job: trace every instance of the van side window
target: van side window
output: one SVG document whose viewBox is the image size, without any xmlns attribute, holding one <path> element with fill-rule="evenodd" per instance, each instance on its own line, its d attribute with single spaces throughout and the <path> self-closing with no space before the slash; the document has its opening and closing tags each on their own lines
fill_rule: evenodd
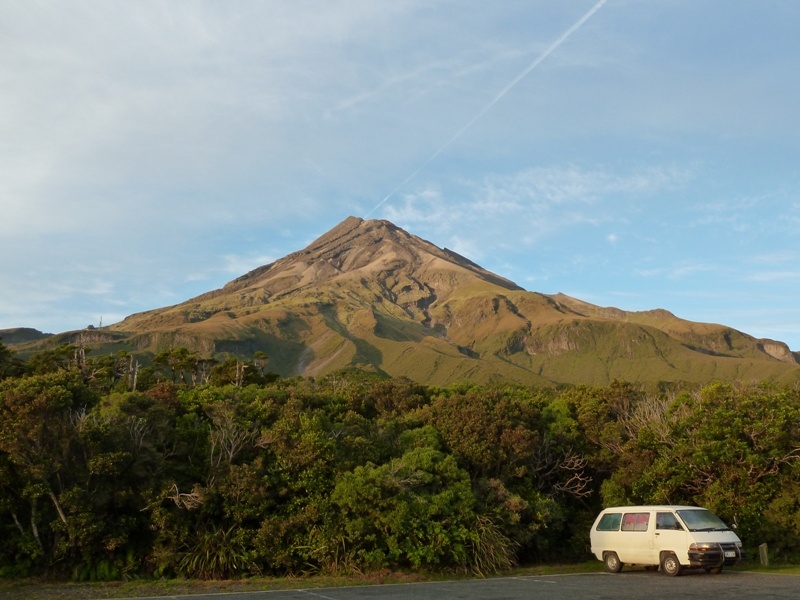
<svg viewBox="0 0 800 600">
<path fill-rule="evenodd" d="M 621 529 L 623 531 L 647 531 L 650 513 L 646 512 L 639 513 L 625 513 L 622 520 Z"/>
<path fill-rule="evenodd" d="M 619 531 L 622 514 L 620 513 L 609 513 L 602 516 L 596 528 L 599 531 Z"/>
<path fill-rule="evenodd" d="M 673 513 L 659 512 L 656 516 L 656 530 L 681 530 L 683 529 Z"/>
</svg>

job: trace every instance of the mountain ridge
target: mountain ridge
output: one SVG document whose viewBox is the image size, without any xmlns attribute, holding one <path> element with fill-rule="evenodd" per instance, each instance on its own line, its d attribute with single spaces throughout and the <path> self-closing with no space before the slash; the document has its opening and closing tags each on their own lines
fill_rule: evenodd
<svg viewBox="0 0 800 600">
<path fill-rule="evenodd" d="M 531 292 L 454 252 L 406 232 L 389 221 L 349 217 L 300 250 L 239 276 L 221 287 L 175 305 L 134 314 L 119 323 L 90 332 L 99 350 L 124 347 L 140 353 L 156 353 L 180 344 L 204 354 L 248 356 L 259 350 L 270 355 L 270 369 L 284 376 L 300 375 L 317 376 L 354 366 L 430 384 L 447 384 L 468 379 L 479 383 L 502 381 L 525 384 L 554 384 L 607 383 L 617 378 L 651 384 L 662 382 L 705 383 L 714 379 L 800 380 L 799 357 L 780 341 L 758 339 L 723 325 L 688 322 L 663 309 L 635 312 L 598 306 L 564 295 Z M 54 337 L 68 340 L 73 333 Z"/>
</svg>

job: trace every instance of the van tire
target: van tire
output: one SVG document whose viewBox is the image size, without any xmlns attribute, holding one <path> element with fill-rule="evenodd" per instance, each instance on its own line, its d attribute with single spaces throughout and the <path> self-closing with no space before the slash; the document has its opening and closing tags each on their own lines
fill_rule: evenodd
<svg viewBox="0 0 800 600">
<path fill-rule="evenodd" d="M 623 567 L 623 563 L 619 559 L 617 553 L 612 551 L 604 553 L 604 561 L 607 571 L 611 573 L 619 573 Z"/>
<path fill-rule="evenodd" d="M 682 567 L 676 555 L 670 552 L 663 555 L 661 563 L 661 568 L 664 573 L 670 576 L 679 576 L 682 570 Z"/>
</svg>

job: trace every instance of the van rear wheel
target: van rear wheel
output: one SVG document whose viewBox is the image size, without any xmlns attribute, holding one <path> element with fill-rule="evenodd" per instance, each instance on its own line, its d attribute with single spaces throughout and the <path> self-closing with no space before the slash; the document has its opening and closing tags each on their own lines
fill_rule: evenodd
<svg viewBox="0 0 800 600">
<path fill-rule="evenodd" d="M 604 555 L 604 560 L 607 571 L 611 573 L 618 573 L 622 570 L 623 564 L 619 559 L 618 555 L 613 551 L 611 552 L 606 552 Z"/>
<path fill-rule="evenodd" d="M 674 553 L 668 553 L 663 556 L 661 564 L 661 568 L 664 573 L 670 576 L 677 576 L 681 574 L 682 566 Z"/>
</svg>

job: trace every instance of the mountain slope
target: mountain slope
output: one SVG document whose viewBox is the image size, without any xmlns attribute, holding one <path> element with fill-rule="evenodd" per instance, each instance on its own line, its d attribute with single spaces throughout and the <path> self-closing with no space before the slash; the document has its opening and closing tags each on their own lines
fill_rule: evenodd
<svg viewBox="0 0 800 600">
<path fill-rule="evenodd" d="M 712 380 L 763 379 L 790 381 L 800 380 L 800 367 L 785 344 L 757 339 L 722 325 L 691 323 L 664 311 L 630 312 L 596 306 L 559 294 L 551 296 L 527 291 L 447 249 L 442 249 L 385 221 L 350 217 L 303 249 L 235 279 L 223 287 L 177 305 L 130 316 L 118 324 L 90 332 L 94 345 L 121 344 L 141 352 L 157 352 L 179 344 L 207 354 L 231 353 L 249 358 L 258 349 L 270 355 L 269 369 L 284 375 L 320 375 L 355 365 L 437 386 L 467 380 L 481 383 L 503 381 L 531 384 L 577 383 L 602 384 L 617 378 L 651 384 L 666 381 L 702 383 Z"/>
</svg>

